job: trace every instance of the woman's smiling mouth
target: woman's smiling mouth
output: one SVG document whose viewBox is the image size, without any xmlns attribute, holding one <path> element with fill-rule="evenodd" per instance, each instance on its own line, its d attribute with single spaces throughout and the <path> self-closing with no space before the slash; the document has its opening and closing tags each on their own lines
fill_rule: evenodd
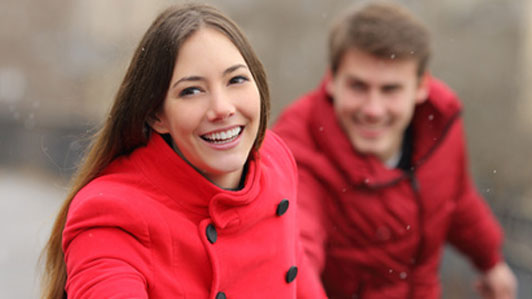
<svg viewBox="0 0 532 299">
<path fill-rule="evenodd" d="M 206 134 L 200 136 L 202 139 L 210 143 L 215 144 L 223 144 L 228 143 L 236 139 L 241 134 L 243 130 L 243 126 L 237 126 L 226 130 L 213 132 Z"/>
</svg>

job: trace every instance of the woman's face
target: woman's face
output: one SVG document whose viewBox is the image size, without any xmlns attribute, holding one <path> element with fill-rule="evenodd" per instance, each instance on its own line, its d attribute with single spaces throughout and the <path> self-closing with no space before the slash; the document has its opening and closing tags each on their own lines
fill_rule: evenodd
<svg viewBox="0 0 532 299">
<path fill-rule="evenodd" d="M 161 110 L 152 124 L 153 129 L 161 134 L 169 133 L 182 156 L 212 182 L 223 188 L 237 188 L 245 164 L 258 133 L 260 114 L 260 94 L 252 75 L 244 59 L 236 47 L 225 35 L 211 28 L 205 27 L 196 32 L 185 41 L 180 48 L 169 89 Z"/>
</svg>

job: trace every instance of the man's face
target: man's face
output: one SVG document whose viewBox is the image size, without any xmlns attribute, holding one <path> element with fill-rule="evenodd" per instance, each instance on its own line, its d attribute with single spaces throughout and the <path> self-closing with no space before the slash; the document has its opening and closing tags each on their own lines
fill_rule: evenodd
<svg viewBox="0 0 532 299">
<path fill-rule="evenodd" d="M 395 155 L 400 150 L 404 133 L 412 118 L 416 104 L 422 103 L 428 96 L 428 75 L 417 76 L 417 61 L 413 59 L 405 60 L 381 59 L 356 49 L 349 49 L 343 56 L 338 69 L 332 80 L 327 86 L 328 93 L 332 96 L 335 113 L 342 127 L 354 148 L 360 153 L 374 155 L 382 161 L 386 161 Z"/>
</svg>

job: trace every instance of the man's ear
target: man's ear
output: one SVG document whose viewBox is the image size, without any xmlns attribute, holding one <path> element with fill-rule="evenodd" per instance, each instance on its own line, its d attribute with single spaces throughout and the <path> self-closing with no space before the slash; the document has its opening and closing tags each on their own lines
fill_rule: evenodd
<svg viewBox="0 0 532 299">
<path fill-rule="evenodd" d="M 420 104 L 424 102 L 428 99 L 430 87 L 430 80 L 431 76 L 430 76 L 429 72 L 425 72 L 419 79 L 419 82 L 416 93 L 416 104 Z"/>
<path fill-rule="evenodd" d="M 160 134 L 164 134 L 169 133 L 169 131 L 165 122 L 162 120 L 161 119 L 158 114 L 155 114 L 155 115 L 149 118 L 148 123 L 150 127 L 158 133 Z"/>
</svg>

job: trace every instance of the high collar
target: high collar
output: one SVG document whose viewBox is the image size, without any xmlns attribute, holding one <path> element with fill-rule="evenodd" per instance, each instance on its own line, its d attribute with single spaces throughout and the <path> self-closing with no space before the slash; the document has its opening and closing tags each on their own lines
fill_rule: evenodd
<svg viewBox="0 0 532 299">
<path fill-rule="evenodd" d="M 345 177 L 353 184 L 362 184 L 375 187 L 391 184 L 405 176 L 404 171 L 397 169 L 387 169 L 383 163 L 374 156 L 361 154 L 354 149 L 339 123 L 333 108 L 333 100 L 326 91 L 326 86 L 330 77 L 326 76 L 319 87 L 310 94 L 312 101 L 310 128 L 311 133 L 319 148 Z M 441 82 L 435 79 L 431 79 L 429 97 L 423 104 L 416 106 L 412 121 L 414 138 L 412 162 L 414 169 L 419 166 L 425 161 L 444 138 L 448 129 L 460 113 L 460 103 L 450 89 Z"/>
<path fill-rule="evenodd" d="M 207 179 L 178 155 L 164 140 L 159 134 L 153 133 L 147 145 L 136 150 L 130 158 L 137 163 L 148 180 L 158 189 L 163 192 L 173 201 L 183 208 L 200 215 L 211 218 L 217 227 L 224 228 L 241 224 L 242 220 L 236 208 L 249 206 L 258 196 L 261 189 L 261 168 L 256 166 L 261 162 L 256 154 L 250 161 L 243 188 L 236 191 L 222 189 Z"/>
</svg>

